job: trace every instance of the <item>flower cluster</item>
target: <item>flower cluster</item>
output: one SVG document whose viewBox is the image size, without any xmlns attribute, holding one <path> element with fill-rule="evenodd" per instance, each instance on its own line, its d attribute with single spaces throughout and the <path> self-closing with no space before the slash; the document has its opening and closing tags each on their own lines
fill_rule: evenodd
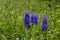
<svg viewBox="0 0 60 40">
<path fill-rule="evenodd" d="M 29 11 L 26 11 L 24 15 L 24 25 L 29 28 L 30 26 L 30 20 Z"/>
<path fill-rule="evenodd" d="M 48 27 L 47 20 L 47 16 L 45 16 L 43 17 L 42 26 L 42 31 L 46 31 Z"/>
<path fill-rule="evenodd" d="M 37 26 L 38 20 L 37 14 L 32 14 L 31 19 L 32 24 L 36 24 Z"/>
</svg>

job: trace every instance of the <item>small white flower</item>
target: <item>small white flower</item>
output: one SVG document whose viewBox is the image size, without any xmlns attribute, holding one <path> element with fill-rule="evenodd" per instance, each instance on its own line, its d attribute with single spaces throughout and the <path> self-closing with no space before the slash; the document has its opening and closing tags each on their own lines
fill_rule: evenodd
<svg viewBox="0 0 60 40">
<path fill-rule="evenodd" d="M 19 40 L 19 38 L 16 38 L 16 40 Z"/>
</svg>

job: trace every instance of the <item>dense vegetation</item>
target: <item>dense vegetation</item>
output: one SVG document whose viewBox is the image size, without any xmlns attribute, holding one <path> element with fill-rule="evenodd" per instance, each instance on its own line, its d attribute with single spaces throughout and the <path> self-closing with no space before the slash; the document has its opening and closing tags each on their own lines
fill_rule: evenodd
<svg viewBox="0 0 60 40">
<path fill-rule="evenodd" d="M 60 40 L 60 1 L 58 0 L 0 0 L 0 40 Z M 30 13 L 30 15 L 34 13 L 36 13 L 38 16 L 38 24 L 37 25 L 33 25 L 33 27 L 30 23 L 31 27 L 29 28 L 25 28 L 24 23 L 24 19 L 23 21 L 24 15 L 24 13 L 25 11 L 29 11 Z M 48 23 L 48 27 L 47 31 L 43 32 L 42 31 L 41 25 L 43 16 L 47 16 L 48 17 L 47 21 Z"/>
</svg>

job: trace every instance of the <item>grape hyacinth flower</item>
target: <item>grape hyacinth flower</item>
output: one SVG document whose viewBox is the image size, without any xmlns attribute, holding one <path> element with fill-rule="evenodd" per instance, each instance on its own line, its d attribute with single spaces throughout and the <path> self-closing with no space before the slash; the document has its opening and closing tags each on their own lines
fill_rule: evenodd
<svg viewBox="0 0 60 40">
<path fill-rule="evenodd" d="M 32 14 L 31 18 L 32 26 L 33 24 L 37 25 L 38 21 L 38 17 L 37 14 Z"/>
<path fill-rule="evenodd" d="M 30 26 L 30 20 L 29 11 L 26 11 L 24 15 L 24 23 L 25 27 L 29 28 Z"/>
<path fill-rule="evenodd" d="M 47 16 L 45 16 L 43 17 L 42 26 L 42 31 L 46 31 L 48 27 L 47 20 Z"/>
</svg>

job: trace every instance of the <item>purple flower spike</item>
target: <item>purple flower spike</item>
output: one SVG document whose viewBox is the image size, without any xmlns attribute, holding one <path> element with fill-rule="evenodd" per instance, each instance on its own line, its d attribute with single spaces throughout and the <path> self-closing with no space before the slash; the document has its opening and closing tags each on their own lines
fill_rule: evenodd
<svg viewBox="0 0 60 40">
<path fill-rule="evenodd" d="M 46 31 L 48 28 L 47 20 L 47 16 L 45 16 L 43 17 L 42 26 L 42 31 Z"/>
<path fill-rule="evenodd" d="M 29 28 L 30 26 L 30 20 L 29 11 L 26 11 L 24 15 L 24 23 L 25 27 Z"/>
<path fill-rule="evenodd" d="M 32 24 L 33 24 L 37 25 L 38 21 L 38 19 L 37 14 L 32 14 L 31 19 Z"/>
</svg>

